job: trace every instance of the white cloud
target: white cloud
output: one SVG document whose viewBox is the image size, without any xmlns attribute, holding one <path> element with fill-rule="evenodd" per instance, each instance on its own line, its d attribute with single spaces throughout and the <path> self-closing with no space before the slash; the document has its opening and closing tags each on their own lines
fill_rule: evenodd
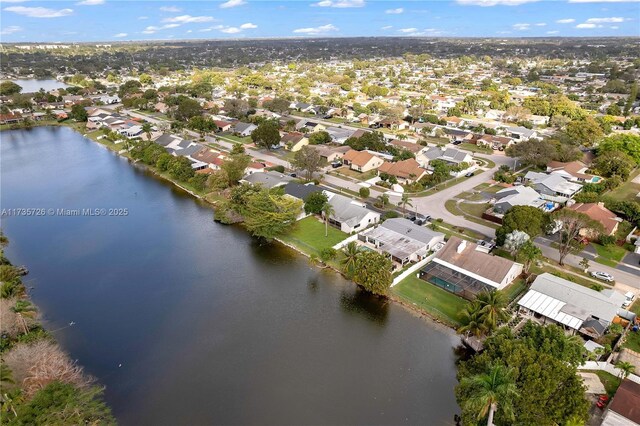
<svg viewBox="0 0 640 426">
<path fill-rule="evenodd" d="M 604 23 L 621 23 L 625 21 L 625 18 L 619 17 L 610 17 L 608 18 L 591 18 L 587 19 L 586 23 L 597 23 L 595 24 Z"/>
<path fill-rule="evenodd" d="M 77 2 L 76 5 L 86 6 L 90 6 L 101 5 L 105 3 L 105 0 L 82 0 L 84 1 Z"/>
<path fill-rule="evenodd" d="M 175 6 L 162 6 L 164 7 L 160 7 L 160 11 L 173 13 L 177 13 L 182 11 L 182 9 Z"/>
<path fill-rule="evenodd" d="M 11 12 L 33 18 L 54 18 L 67 16 L 73 13 L 73 10 L 68 8 L 62 9 L 53 9 L 41 7 L 10 6 L 3 9 L 6 11 Z"/>
<path fill-rule="evenodd" d="M 640 2 L 640 0 L 569 0 L 569 3 L 613 3 L 632 2 Z"/>
<path fill-rule="evenodd" d="M 403 28 L 398 30 L 398 32 L 407 34 L 410 33 L 414 33 L 418 31 L 418 29 L 413 27 L 409 28 Z"/>
<path fill-rule="evenodd" d="M 112 37 L 117 38 L 122 38 L 127 36 L 129 34 L 121 32 L 123 33 L 120 33 L 116 34 Z"/>
<path fill-rule="evenodd" d="M 13 34 L 17 32 L 19 32 L 23 30 L 20 26 L 6 26 L 8 27 L 4 27 L 0 32 L 0 35 L 8 35 Z"/>
<path fill-rule="evenodd" d="M 389 25 L 381 27 L 382 30 L 388 30 L 393 28 L 393 26 Z"/>
<path fill-rule="evenodd" d="M 207 28 L 198 30 L 200 32 L 209 32 L 213 30 L 212 28 Z"/>
<path fill-rule="evenodd" d="M 183 24 L 190 23 L 198 23 L 209 22 L 214 21 L 214 18 L 210 16 L 197 16 L 185 15 L 182 15 L 169 18 L 165 18 L 162 22 L 175 23 Z"/>
<path fill-rule="evenodd" d="M 556 23 L 561 24 L 567 24 L 575 22 L 575 19 L 571 18 L 567 18 L 565 19 L 560 19 L 555 21 Z"/>
<path fill-rule="evenodd" d="M 559 33 L 559 31 L 555 30 L 553 31 L 547 31 L 546 34 L 550 35 L 554 35 Z"/>
<path fill-rule="evenodd" d="M 517 23 L 512 26 L 513 28 L 513 29 L 521 31 L 528 30 L 530 29 L 530 25 L 532 24 L 526 23 Z"/>
<path fill-rule="evenodd" d="M 168 24 L 161 26 L 149 26 L 145 28 L 146 29 L 142 31 L 142 33 L 147 34 L 153 34 L 157 32 L 158 31 L 168 29 L 175 28 L 180 26 L 180 24 L 174 24 L 176 23 L 172 24 Z"/>
<path fill-rule="evenodd" d="M 574 28 L 581 29 L 590 29 L 598 27 L 599 26 L 593 23 L 581 23 L 583 24 L 579 24 Z"/>
<path fill-rule="evenodd" d="M 300 34 L 308 34 L 312 35 L 325 34 L 334 31 L 340 30 L 332 24 L 328 24 L 322 26 L 314 27 L 300 28 L 293 30 L 293 33 Z"/>
<path fill-rule="evenodd" d="M 536 23 L 535 26 L 539 27 L 543 27 L 547 25 L 546 23 Z"/>
<path fill-rule="evenodd" d="M 475 6 L 487 7 L 496 6 L 515 6 L 527 3 L 535 2 L 539 0 L 456 0 L 457 4 L 468 6 L 466 5 Z"/>
<path fill-rule="evenodd" d="M 313 3 L 311 6 L 323 7 L 342 8 L 356 8 L 365 6 L 365 0 L 323 0 L 317 3 Z"/>
<path fill-rule="evenodd" d="M 219 5 L 220 8 L 231 8 L 244 5 L 247 2 L 244 0 L 229 0 Z"/>
<path fill-rule="evenodd" d="M 387 14 L 401 14 L 405 11 L 404 10 L 403 8 L 398 8 L 394 9 L 388 9 L 384 12 Z"/>
<path fill-rule="evenodd" d="M 233 34 L 240 33 L 242 30 L 240 28 L 236 27 L 226 27 L 219 30 L 221 31 L 221 32 L 229 34 Z"/>
<path fill-rule="evenodd" d="M 241 29 L 254 29 L 258 27 L 258 26 L 252 23 L 245 23 L 240 26 Z"/>
<path fill-rule="evenodd" d="M 2 0 L 3 3 L 22 3 L 30 0 Z"/>
</svg>

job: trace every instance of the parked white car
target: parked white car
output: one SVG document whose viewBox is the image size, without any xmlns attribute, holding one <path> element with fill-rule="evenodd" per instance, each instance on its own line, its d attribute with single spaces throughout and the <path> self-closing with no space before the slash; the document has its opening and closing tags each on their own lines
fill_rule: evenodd
<svg viewBox="0 0 640 426">
<path fill-rule="evenodd" d="M 597 271 L 593 271 L 589 273 L 592 277 L 605 281 L 609 282 L 613 282 L 614 280 L 613 276 L 612 275 L 605 272 Z"/>
<path fill-rule="evenodd" d="M 627 292 L 625 295 L 625 301 L 624 301 L 622 306 L 625 308 L 629 307 L 634 301 L 635 297 L 634 293 L 632 292 Z"/>
</svg>

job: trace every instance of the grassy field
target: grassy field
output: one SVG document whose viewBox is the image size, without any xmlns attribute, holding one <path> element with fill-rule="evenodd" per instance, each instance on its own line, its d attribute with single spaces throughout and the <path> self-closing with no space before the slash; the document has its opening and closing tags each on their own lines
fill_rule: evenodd
<svg viewBox="0 0 640 426">
<path fill-rule="evenodd" d="M 632 182 L 632 181 L 636 176 L 640 175 L 640 169 L 633 173 L 632 173 L 628 180 L 617 188 L 610 192 L 607 192 L 605 195 L 621 201 L 638 201 L 637 194 L 640 193 L 640 184 Z"/>
<path fill-rule="evenodd" d="M 251 138 L 252 137 L 246 136 L 248 137 L 239 137 L 232 134 L 219 134 L 221 135 L 216 135 L 221 139 L 226 140 L 232 142 L 236 142 L 244 144 L 252 144 L 253 142 Z"/>
<path fill-rule="evenodd" d="M 415 306 L 441 321 L 453 326 L 460 326 L 459 313 L 467 303 L 466 300 L 420 279 L 414 275 L 410 275 L 397 285 L 391 288 L 391 292 L 402 300 Z"/>
<path fill-rule="evenodd" d="M 323 249 L 332 247 L 349 236 L 347 234 L 331 226 L 328 227 L 328 236 L 325 238 L 325 225 L 314 216 L 310 216 L 298 222 L 297 226 L 292 232 L 285 236 L 281 237 L 282 240 L 295 246 L 309 255 L 314 254 L 318 254 Z"/>
<path fill-rule="evenodd" d="M 620 262 L 627 252 L 624 248 L 616 245 L 612 245 L 604 246 L 597 243 L 590 243 L 596 250 L 598 256 L 608 260 L 613 261 L 614 266 L 619 262 Z"/>
</svg>

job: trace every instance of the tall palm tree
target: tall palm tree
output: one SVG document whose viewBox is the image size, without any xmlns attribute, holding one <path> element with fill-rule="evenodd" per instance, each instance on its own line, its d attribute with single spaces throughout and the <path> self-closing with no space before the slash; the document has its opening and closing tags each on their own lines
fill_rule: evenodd
<svg viewBox="0 0 640 426">
<path fill-rule="evenodd" d="M 146 135 L 148 140 L 152 139 L 151 138 L 151 135 L 152 127 L 150 123 L 146 122 L 142 124 L 142 130 Z"/>
<path fill-rule="evenodd" d="M 383 209 L 385 206 L 389 201 L 389 196 L 386 194 L 380 194 L 382 195 L 378 196 L 378 201 L 379 199 Z"/>
<path fill-rule="evenodd" d="M 413 205 L 410 199 L 408 194 L 404 193 L 403 193 L 401 197 L 401 202 L 400 202 L 403 208 L 403 211 L 406 215 L 406 206 L 413 207 Z"/>
<path fill-rule="evenodd" d="M 332 205 L 328 202 L 327 203 L 326 201 L 321 210 L 323 214 L 325 222 L 325 237 L 329 236 L 328 235 L 328 222 L 330 217 L 334 214 L 335 214 L 335 210 Z"/>
<path fill-rule="evenodd" d="M 491 291 L 483 291 L 476 296 L 476 299 L 480 306 L 480 311 L 489 330 L 496 328 L 499 322 L 503 322 L 508 320 L 509 316 L 506 310 L 506 301 L 503 294 L 495 290 Z"/>
<path fill-rule="evenodd" d="M 635 371 L 635 366 L 632 364 L 628 362 L 624 361 L 618 361 L 615 365 L 617 368 L 621 370 L 620 374 L 620 378 L 623 379 L 627 378 L 627 377 Z"/>
<path fill-rule="evenodd" d="M 20 320 L 24 331 L 24 334 L 28 334 L 29 330 L 26 320 L 26 318 L 34 318 L 36 315 L 36 308 L 29 301 L 25 300 L 18 300 L 12 310 L 16 313 Z"/>
<path fill-rule="evenodd" d="M 461 334 L 472 335 L 478 337 L 485 335 L 488 331 L 488 328 L 484 320 L 484 317 L 481 311 L 481 306 L 475 301 L 467 304 L 461 313 L 461 323 L 463 324 L 458 330 Z"/>
<path fill-rule="evenodd" d="M 355 270 L 356 265 L 358 256 L 360 252 L 360 249 L 358 245 L 355 241 L 351 241 L 343 248 L 342 253 L 345 255 L 341 262 L 344 272 L 348 275 L 352 275 Z"/>
<path fill-rule="evenodd" d="M 460 382 L 460 386 L 468 389 L 468 398 L 463 404 L 464 408 L 478 412 L 477 420 L 480 420 L 488 416 L 487 425 L 492 426 L 495 412 L 499 409 L 508 418 L 513 420 L 514 416 L 512 406 L 513 398 L 517 396 L 518 394 L 514 378 L 513 369 L 500 365 L 490 365 L 486 372 L 469 377 L 464 377 Z"/>
</svg>

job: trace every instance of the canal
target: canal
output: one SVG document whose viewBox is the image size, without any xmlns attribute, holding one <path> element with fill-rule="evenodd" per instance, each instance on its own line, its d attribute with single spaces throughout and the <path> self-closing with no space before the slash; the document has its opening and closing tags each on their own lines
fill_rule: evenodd
<svg viewBox="0 0 640 426">
<path fill-rule="evenodd" d="M 457 409 L 453 392 L 456 381 L 453 348 L 459 339 L 450 331 L 412 315 L 403 308 L 368 295 L 334 273 L 310 267 L 306 259 L 279 245 L 259 245 L 242 228 L 216 224 L 209 207 L 70 129 L 50 127 L 0 132 L 1 208 L 127 209 L 127 216 L 64 216 L 61 212 L 40 216 L 2 217 L 2 227 L 11 241 L 6 254 L 16 264 L 26 264 L 31 272 L 25 279 L 35 303 L 40 306 L 45 324 L 68 352 L 106 387 L 105 397 L 122 425 L 227 424 L 450 424 Z"/>
</svg>

